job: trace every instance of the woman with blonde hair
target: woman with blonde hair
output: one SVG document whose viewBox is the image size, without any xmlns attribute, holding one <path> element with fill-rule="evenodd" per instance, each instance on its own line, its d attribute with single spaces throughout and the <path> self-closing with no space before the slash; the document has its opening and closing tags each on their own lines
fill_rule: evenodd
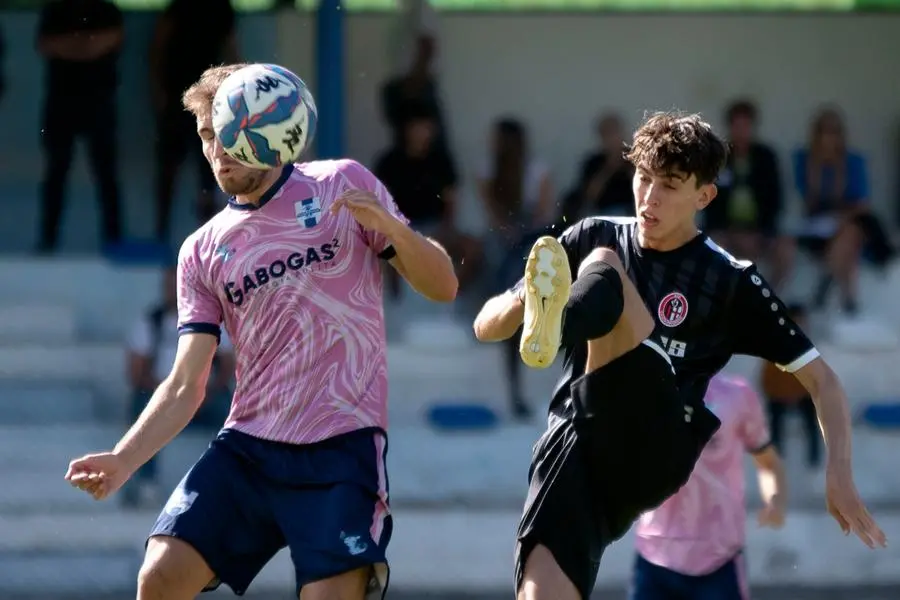
<svg viewBox="0 0 900 600">
<path fill-rule="evenodd" d="M 817 307 L 823 307 L 832 284 L 836 282 L 840 291 L 843 310 L 850 315 L 856 314 L 858 306 L 858 271 L 866 235 L 866 219 L 871 218 L 869 212 L 869 185 L 865 158 L 848 148 L 844 120 L 835 108 L 825 108 L 818 113 L 812 122 L 808 147 L 796 153 L 794 160 L 795 187 L 803 200 L 805 217 L 798 242 L 822 260 L 826 271 L 819 283 L 813 303 Z"/>
</svg>

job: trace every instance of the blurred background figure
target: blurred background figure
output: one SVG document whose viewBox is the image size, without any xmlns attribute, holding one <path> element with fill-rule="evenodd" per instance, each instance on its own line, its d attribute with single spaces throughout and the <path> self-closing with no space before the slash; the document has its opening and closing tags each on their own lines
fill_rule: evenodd
<svg viewBox="0 0 900 600">
<path fill-rule="evenodd" d="M 217 185 L 198 143 L 196 124 L 192 116 L 184 110 L 181 101 L 182 92 L 193 83 L 206 68 L 221 63 L 239 62 L 235 13 L 230 0 L 173 0 L 158 17 L 149 53 L 152 98 L 157 120 L 157 149 L 156 198 L 157 211 L 154 234 L 162 244 L 168 240 L 177 176 L 181 168 L 189 158 L 196 168 L 196 212 L 199 223 L 206 222 L 217 210 L 215 198 Z"/>
<path fill-rule="evenodd" d="M 749 455 L 756 469 L 762 505 L 756 520 L 760 526 L 778 529 L 784 525 L 788 490 L 785 468 L 771 438 L 759 397 L 745 379 L 718 374 L 710 382 L 703 402 L 722 420 L 722 425 L 702 453 L 688 482 L 676 493 L 657 508 L 641 516 L 636 527 L 636 558 L 629 600 L 667 600 L 671 598 L 690 600 L 749 599 L 750 591 L 746 573 L 746 485 L 744 458 Z"/>
<path fill-rule="evenodd" d="M 843 119 L 835 109 L 829 108 L 818 112 L 811 124 L 808 146 L 796 152 L 794 156 L 794 175 L 796 188 L 803 202 L 804 220 L 798 243 L 822 261 L 824 271 L 812 300 L 814 307 L 821 308 L 825 303 L 833 282 L 837 282 L 841 296 L 841 308 L 849 315 L 855 314 L 858 307 L 858 270 L 865 237 L 857 217 L 868 213 L 869 185 L 865 159 L 859 154 L 849 149 Z"/>
<path fill-rule="evenodd" d="M 555 194 L 548 169 L 542 161 L 533 155 L 529 147 L 526 126 L 519 120 L 508 117 L 496 121 L 490 135 L 490 159 L 481 172 L 478 183 L 480 196 L 486 212 L 489 229 L 486 239 L 488 260 L 493 264 L 491 282 L 493 293 L 498 293 L 512 286 L 522 276 L 524 260 L 535 240 L 543 234 L 556 218 Z M 503 342 L 505 365 L 513 414 L 520 418 L 528 418 L 531 413 L 522 391 L 521 374 L 521 362 L 518 352 L 519 335 Z"/>
<path fill-rule="evenodd" d="M 111 245 L 120 241 L 122 233 L 118 179 L 117 110 L 115 96 L 118 83 L 117 64 L 124 37 L 122 15 L 116 5 L 106 0 L 55 0 L 45 5 L 41 15 L 37 38 L 37 48 L 46 61 L 46 85 L 44 99 L 44 114 L 41 129 L 45 155 L 45 172 L 42 187 L 42 218 L 37 251 L 44 253 L 53 252 L 57 246 L 65 192 L 76 139 L 83 138 L 87 142 L 88 157 L 98 190 L 102 228 L 101 233 L 104 245 Z"/>
<path fill-rule="evenodd" d="M 435 144 L 438 149 L 449 153 L 443 110 L 440 99 L 440 93 L 436 76 L 433 72 L 433 64 L 437 49 L 437 40 L 431 32 L 420 32 L 415 38 L 409 70 L 391 79 L 383 86 L 381 96 L 382 111 L 395 143 L 402 142 L 404 126 L 410 114 L 425 109 L 433 115 L 435 123 Z"/>
<path fill-rule="evenodd" d="M 445 151 L 437 145 L 438 123 L 433 105 L 408 105 L 405 111 L 400 140 L 378 158 L 373 171 L 390 191 L 399 208 L 419 232 L 439 241 L 453 258 L 459 278 L 460 291 L 465 291 L 477 275 L 482 261 L 481 247 L 477 239 L 460 231 L 457 224 L 458 194 L 459 179 L 454 165 Z M 401 280 L 395 270 L 387 270 L 391 293 L 396 297 L 400 292 Z"/>
<path fill-rule="evenodd" d="M 625 131 L 621 120 L 616 114 L 606 114 L 597 119 L 596 128 L 597 148 L 585 158 L 582 164 L 579 177 L 574 187 L 567 195 L 564 201 L 562 213 L 568 223 L 573 223 L 583 217 L 593 215 L 616 216 L 628 216 L 634 214 L 634 204 L 632 190 L 633 166 L 623 156 L 625 149 Z"/>
<path fill-rule="evenodd" d="M 2 28 L 0 28 L 0 101 L 1 103 L 6 89 L 6 44 Z"/>
<path fill-rule="evenodd" d="M 783 205 L 783 193 L 778 160 L 773 150 L 756 138 L 758 114 L 755 104 L 748 100 L 737 100 L 730 105 L 725 114 L 731 151 L 726 165 L 717 182 L 718 196 L 705 211 L 705 229 L 718 243 L 739 258 L 769 264 L 771 272 L 770 283 L 779 290 L 784 283 L 791 265 L 789 251 L 779 239 L 779 226 Z"/>
</svg>

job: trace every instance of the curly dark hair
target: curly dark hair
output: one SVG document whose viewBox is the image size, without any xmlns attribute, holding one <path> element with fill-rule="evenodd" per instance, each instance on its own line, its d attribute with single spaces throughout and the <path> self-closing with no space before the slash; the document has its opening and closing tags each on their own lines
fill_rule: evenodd
<svg viewBox="0 0 900 600">
<path fill-rule="evenodd" d="M 696 176 L 697 186 L 714 182 L 725 163 L 728 151 L 726 143 L 712 131 L 712 127 L 696 114 L 687 114 L 680 112 L 657 112 L 648 116 L 640 127 L 635 131 L 632 143 L 624 157 L 637 168 L 646 170 L 652 173 L 677 174 L 687 177 Z"/>
</svg>

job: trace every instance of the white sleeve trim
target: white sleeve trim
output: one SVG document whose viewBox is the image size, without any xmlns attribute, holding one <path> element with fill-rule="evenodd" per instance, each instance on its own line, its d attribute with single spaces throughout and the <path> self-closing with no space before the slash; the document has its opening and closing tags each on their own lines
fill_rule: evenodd
<svg viewBox="0 0 900 600">
<path fill-rule="evenodd" d="M 793 373 L 804 367 L 821 356 L 817 348 L 813 347 L 802 355 L 786 365 L 776 365 L 782 370 L 789 373 Z"/>
</svg>

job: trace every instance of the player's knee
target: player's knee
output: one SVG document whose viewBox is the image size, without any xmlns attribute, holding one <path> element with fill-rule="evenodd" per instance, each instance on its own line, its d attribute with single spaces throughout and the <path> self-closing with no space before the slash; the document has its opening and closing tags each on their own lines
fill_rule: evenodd
<svg viewBox="0 0 900 600">
<path fill-rule="evenodd" d="M 167 537 L 154 537 L 149 540 L 143 563 L 138 574 L 138 600 L 172 600 L 193 599 L 215 576 L 200 555 L 188 544 L 175 538 Z"/>
<path fill-rule="evenodd" d="M 569 345 L 581 341 L 600 339 L 612 331 L 620 321 L 624 308 L 623 277 L 612 265 L 602 260 L 582 264 L 579 276 L 572 285 L 570 297 L 567 303 L 567 310 L 562 339 L 564 344 Z"/>
<path fill-rule="evenodd" d="M 604 247 L 598 247 L 591 251 L 579 266 L 578 273 L 579 277 L 591 264 L 599 262 L 605 263 L 614 268 L 620 277 L 625 277 L 625 270 L 620 259 L 614 250 Z"/>
<path fill-rule="evenodd" d="M 364 600 L 372 570 L 370 566 L 351 571 L 323 580 L 310 583 L 303 586 L 300 595 L 300 600 Z"/>
<path fill-rule="evenodd" d="M 137 600 L 162 600 L 168 597 L 168 595 L 176 582 L 176 578 L 173 569 L 167 567 L 163 561 L 153 560 L 148 560 L 147 557 L 139 570 L 137 584 L 138 590 Z"/>
<path fill-rule="evenodd" d="M 517 600 L 581 600 L 581 596 L 573 582 L 567 577 L 548 548 L 539 544 L 531 552 L 526 561 L 521 585 L 517 593 Z"/>
</svg>

